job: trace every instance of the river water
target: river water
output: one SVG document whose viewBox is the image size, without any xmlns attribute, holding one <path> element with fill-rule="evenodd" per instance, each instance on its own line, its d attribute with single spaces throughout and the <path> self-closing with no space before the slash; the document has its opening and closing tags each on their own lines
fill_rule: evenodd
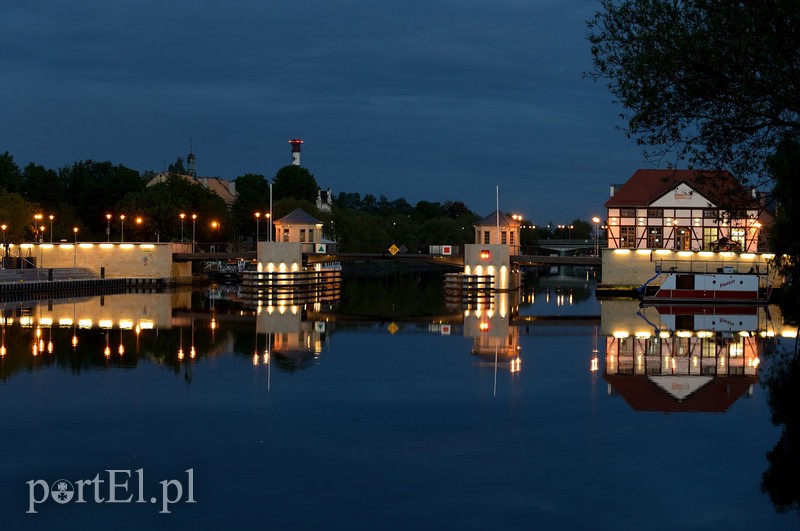
<svg viewBox="0 0 800 531">
<path fill-rule="evenodd" d="M 3 304 L 0 410 L 1 500 L 5 529 L 189 529 L 632 529 L 797 529 L 797 511 L 778 512 L 772 500 L 782 496 L 782 486 L 761 487 L 764 474 L 777 472 L 766 456 L 782 437 L 782 426 L 772 425 L 769 389 L 762 384 L 789 340 L 772 312 L 739 309 L 722 315 L 687 316 L 669 309 L 640 308 L 631 301 L 597 301 L 591 277 L 528 277 L 521 293 L 480 302 L 446 301 L 439 274 L 422 274 L 347 277 L 338 299 L 303 305 L 271 306 L 242 300 L 234 287 Z"/>
</svg>

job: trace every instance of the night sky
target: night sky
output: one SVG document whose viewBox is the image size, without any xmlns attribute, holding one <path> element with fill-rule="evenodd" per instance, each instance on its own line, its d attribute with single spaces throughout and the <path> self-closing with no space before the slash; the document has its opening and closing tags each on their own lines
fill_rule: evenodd
<svg viewBox="0 0 800 531">
<path fill-rule="evenodd" d="M 418 201 L 460 201 L 484 216 L 495 210 L 495 185 L 499 185 L 501 210 L 522 214 L 537 223 L 560 223 L 600 214 L 611 183 L 624 182 L 637 168 L 648 167 L 636 146 L 618 131 L 620 111 L 605 86 L 581 76 L 592 65 L 585 23 L 599 5 L 589 0 L 402 0 L 210 1 L 4 0 L 0 6 L 0 151 L 10 151 L 20 168 L 32 161 L 54 169 L 83 159 L 108 160 L 142 171 L 159 171 L 193 147 L 199 175 L 233 179 L 247 172 L 270 176 L 290 161 L 289 138 L 304 138 L 302 161 L 323 188 Z"/>
</svg>

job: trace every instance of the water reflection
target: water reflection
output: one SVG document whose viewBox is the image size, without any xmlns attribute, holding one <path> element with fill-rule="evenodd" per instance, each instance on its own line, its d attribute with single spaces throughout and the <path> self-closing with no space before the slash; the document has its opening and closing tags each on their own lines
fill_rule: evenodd
<svg viewBox="0 0 800 531">
<path fill-rule="evenodd" d="M 622 396 L 633 409 L 641 411 L 682 412 L 725 412 L 739 397 L 752 395 L 767 338 L 796 334 L 796 327 L 783 325 L 778 307 L 721 305 L 713 306 L 639 306 L 637 301 L 603 301 L 601 335 L 605 337 L 605 378 L 609 384 L 609 394 Z"/>
</svg>

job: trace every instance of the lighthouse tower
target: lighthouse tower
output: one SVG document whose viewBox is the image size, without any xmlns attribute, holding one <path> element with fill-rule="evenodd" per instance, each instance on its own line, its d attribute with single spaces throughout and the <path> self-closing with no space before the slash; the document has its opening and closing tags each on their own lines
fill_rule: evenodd
<svg viewBox="0 0 800 531">
<path fill-rule="evenodd" d="M 300 159 L 301 145 L 305 142 L 301 139 L 290 139 L 289 142 L 292 147 L 291 160 L 291 164 L 298 166 L 300 165 Z"/>
</svg>

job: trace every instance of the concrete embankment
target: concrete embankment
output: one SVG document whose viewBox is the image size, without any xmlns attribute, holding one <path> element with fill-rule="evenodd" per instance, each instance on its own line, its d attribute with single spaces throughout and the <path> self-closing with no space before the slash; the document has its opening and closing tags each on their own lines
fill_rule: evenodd
<svg viewBox="0 0 800 531">
<path fill-rule="evenodd" d="M 117 290 L 134 288 L 155 289 L 161 289 L 167 284 L 163 279 L 147 278 L 98 278 L 89 270 L 78 268 L 65 268 L 41 269 L 31 268 L 29 269 L 10 269 L 0 270 L 0 298 L 8 300 L 22 297 L 41 298 L 42 296 L 88 294 L 109 290 Z"/>
</svg>

